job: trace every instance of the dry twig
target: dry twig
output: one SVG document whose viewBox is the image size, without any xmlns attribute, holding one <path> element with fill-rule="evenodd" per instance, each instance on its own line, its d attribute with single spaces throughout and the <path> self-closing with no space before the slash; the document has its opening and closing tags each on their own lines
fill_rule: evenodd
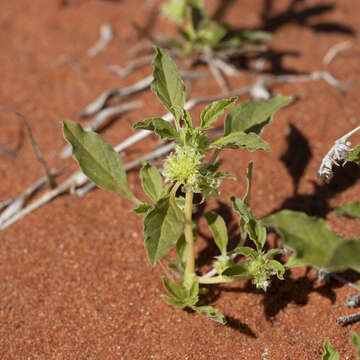
<svg viewBox="0 0 360 360">
<path fill-rule="evenodd" d="M 100 37 L 98 41 L 89 49 L 88 48 L 87 54 L 89 57 L 93 57 L 103 50 L 109 43 L 113 40 L 114 34 L 112 27 L 110 24 L 103 24 L 100 28 Z"/>
<path fill-rule="evenodd" d="M 323 63 L 327 65 L 336 57 L 338 53 L 345 50 L 349 48 L 353 45 L 353 41 L 351 40 L 346 40 L 348 41 L 341 42 L 336 44 L 330 48 L 326 54 L 323 59 Z"/>
</svg>

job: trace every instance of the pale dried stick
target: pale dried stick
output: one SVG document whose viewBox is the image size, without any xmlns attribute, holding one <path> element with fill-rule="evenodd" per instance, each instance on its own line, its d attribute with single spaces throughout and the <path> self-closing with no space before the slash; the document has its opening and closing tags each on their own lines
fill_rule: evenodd
<svg viewBox="0 0 360 360">
<path fill-rule="evenodd" d="M 13 200 L 0 215 L 0 225 L 6 221 L 17 213 L 22 209 L 24 205 L 26 200 L 26 196 L 18 196 L 17 198 L 13 199 Z M 45 181 L 46 183 L 46 178 Z"/>
<path fill-rule="evenodd" d="M 11 198 L 0 202 L 0 211 L 12 203 L 16 198 L 15 196 L 15 198 Z"/>
<path fill-rule="evenodd" d="M 45 204 L 62 193 L 70 189 L 70 187 L 77 183 L 79 180 L 84 178 L 85 176 L 81 171 L 77 171 L 69 178 L 55 188 L 46 193 L 41 197 L 30 204 L 18 212 L 4 223 L 0 224 L 0 231 L 5 229 L 26 215 Z"/>
<path fill-rule="evenodd" d="M 126 87 L 118 88 L 106 91 L 101 94 L 96 100 L 91 103 L 84 109 L 80 112 L 79 117 L 81 118 L 85 118 L 93 115 L 99 111 L 105 106 L 107 101 L 112 97 L 116 95 L 121 96 L 127 96 L 132 95 L 145 89 L 149 87 L 153 79 L 153 75 L 150 75 L 130 86 Z"/>
<path fill-rule="evenodd" d="M 332 75 L 328 72 L 322 71 L 315 71 L 308 74 L 296 75 L 281 75 L 267 78 L 267 84 L 276 82 L 283 83 L 291 83 L 305 81 L 319 80 L 321 79 L 325 81 L 332 86 L 337 88 L 343 92 L 347 90 L 353 86 L 355 82 L 351 81 L 346 83 L 343 83 L 338 80 Z"/>
<path fill-rule="evenodd" d="M 27 199 L 36 192 L 48 185 L 47 178 L 45 175 L 44 177 L 40 178 L 37 182 L 33 184 L 29 187 L 21 194 L 16 197 L 3 202 L 2 203 L 6 209 L 1 213 L 0 218 L 0 225 L 8 220 L 12 217 L 22 209 Z M 58 169 L 57 171 L 52 172 L 52 176 L 57 176 L 63 171 Z"/>
<path fill-rule="evenodd" d="M 143 104 L 139 101 L 134 102 L 126 103 L 119 105 L 103 109 L 98 113 L 88 126 L 84 127 L 86 131 L 96 131 L 100 126 L 104 126 L 109 123 L 110 119 L 115 118 L 113 117 L 138 108 Z M 70 144 L 66 144 L 62 151 L 59 153 L 60 158 L 65 158 L 71 156 L 71 152 L 72 148 Z"/>
<path fill-rule="evenodd" d="M 89 57 L 93 57 L 103 50 L 113 39 L 114 35 L 114 32 L 111 25 L 109 24 L 103 24 L 100 28 L 100 37 L 98 41 L 91 48 L 87 50 L 87 54 Z"/>
<path fill-rule="evenodd" d="M 349 48 L 353 45 L 353 41 L 351 40 L 346 40 L 348 41 L 341 42 L 336 44 L 330 48 L 326 54 L 323 59 L 323 63 L 327 65 L 336 57 L 338 53 L 345 50 Z"/>
<path fill-rule="evenodd" d="M 143 57 L 139 59 L 137 59 L 127 64 L 126 66 L 122 67 L 118 65 L 109 65 L 107 69 L 111 72 L 113 72 L 117 75 L 122 78 L 125 77 L 131 73 L 135 70 L 151 63 L 153 59 L 153 55 L 149 55 Z"/>
<path fill-rule="evenodd" d="M 229 92 L 229 87 L 227 82 L 221 71 L 218 66 L 216 66 L 212 58 L 210 57 L 205 58 L 205 59 L 214 78 L 218 84 L 220 88 L 224 93 Z"/>
<path fill-rule="evenodd" d="M 1 213 L 0 218 L 0 224 L 1 224 L 9 219 L 22 209 L 28 197 L 43 188 L 48 184 L 46 175 L 45 177 L 40 178 L 37 182 L 29 187 L 21 194 L 15 197 L 3 202 L 4 206 L 2 208 L 6 207 L 6 209 Z M 52 172 L 52 176 L 58 176 L 61 172 L 60 170 Z"/>
<path fill-rule="evenodd" d="M 149 88 L 153 80 L 153 76 L 149 75 L 130 86 L 112 89 L 104 92 L 91 103 L 84 109 L 80 112 L 79 117 L 81 118 L 85 118 L 93 115 L 102 109 L 106 104 L 109 99 L 114 96 L 129 96 Z M 194 80 L 204 78 L 208 75 L 197 72 L 187 72 L 183 71 L 185 72 L 180 72 L 182 77 L 185 79 L 189 79 Z"/>
<path fill-rule="evenodd" d="M 356 322 L 360 320 L 360 312 L 352 314 L 351 314 L 339 317 L 336 319 L 336 323 L 339 324 L 345 325 Z"/>
</svg>

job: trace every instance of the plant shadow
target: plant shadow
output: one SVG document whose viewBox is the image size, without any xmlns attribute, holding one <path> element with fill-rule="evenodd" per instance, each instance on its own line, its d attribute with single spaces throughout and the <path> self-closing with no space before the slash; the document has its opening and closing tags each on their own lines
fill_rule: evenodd
<svg viewBox="0 0 360 360">
<path fill-rule="evenodd" d="M 279 12 L 275 13 L 274 8 L 275 0 L 264 0 L 263 3 L 262 20 L 263 24 L 261 28 L 262 30 L 274 33 L 284 26 L 289 24 L 293 24 L 310 29 L 316 32 L 336 33 L 350 35 L 355 35 L 355 30 L 348 26 L 347 25 L 329 21 L 316 21 L 316 17 L 326 14 L 335 10 L 336 6 L 333 2 L 320 2 L 316 4 L 307 5 L 307 0 L 291 0 L 285 9 Z"/>
<path fill-rule="evenodd" d="M 312 152 L 307 139 L 298 128 L 294 125 L 290 123 L 290 127 L 288 135 L 286 137 L 287 145 L 287 149 L 285 153 L 279 158 L 283 162 L 292 178 L 294 187 L 294 193 L 298 195 L 298 190 L 299 182 L 305 171 L 307 167 L 312 156 Z"/>
<path fill-rule="evenodd" d="M 265 31 L 273 34 L 286 25 L 292 24 L 309 29 L 315 32 L 331 33 L 335 33 L 344 35 L 355 36 L 355 30 L 347 25 L 335 22 L 318 20 L 318 17 L 325 15 L 332 12 L 336 9 L 336 5 L 331 2 L 320 2 L 317 4 L 307 4 L 306 0 L 293 0 L 289 1 L 285 9 L 278 11 L 274 10 L 275 4 L 275 0 L 263 0 L 263 8 L 261 14 L 261 25 L 254 28 L 243 28 L 234 26 L 230 28 L 227 38 L 234 36 L 240 35 L 245 31 Z M 284 59 L 289 56 L 294 57 L 300 57 L 300 52 L 293 50 L 281 50 L 270 47 L 262 52 L 252 52 L 244 54 L 238 54 L 229 58 L 230 62 L 238 68 L 249 70 L 254 70 L 252 67 L 253 62 L 257 60 L 265 61 L 270 65 L 261 72 L 275 75 L 282 74 L 305 74 L 306 72 L 299 71 L 295 69 L 289 68 L 284 65 Z M 234 1 L 221 0 L 218 4 L 212 18 L 218 22 L 222 22 Z"/>
</svg>

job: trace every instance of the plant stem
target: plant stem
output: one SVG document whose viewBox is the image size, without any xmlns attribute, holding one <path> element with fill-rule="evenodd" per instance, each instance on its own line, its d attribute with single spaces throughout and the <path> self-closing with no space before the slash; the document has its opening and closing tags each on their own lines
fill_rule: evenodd
<svg viewBox="0 0 360 360">
<path fill-rule="evenodd" d="M 184 223 L 184 232 L 186 243 L 186 260 L 185 277 L 192 277 L 195 273 L 195 255 L 194 240 L 192 228 L 192 214 L 193 196 L 194 196 L 193 192 L 186 192 L 185 202 L 184 215 L 185 220 Z"/>
<path fill-rule="evenodd" d="M 204 277 L 199 277 L 198 280 L 200 284 L 215 284 L 232 282 L 236 281 L 235 279 L 227 278 L 225 278 L 220 275 L 219 276 L 211 277 L 212 278 Z"/>
</svg>

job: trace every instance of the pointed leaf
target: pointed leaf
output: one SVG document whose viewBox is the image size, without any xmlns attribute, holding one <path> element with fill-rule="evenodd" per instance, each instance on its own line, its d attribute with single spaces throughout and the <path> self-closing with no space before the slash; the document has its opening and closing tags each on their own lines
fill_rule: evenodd
<svg viewBox="0 0 360 360">
<path fill-rule="evenodd" d="M 133 209 L 133 213 L 134 212 L 137 214 L 144 214 L 148 212 L 153 206 L 147 203 L 143 203 L 141 204 L 140 204 L 137 208 Z"/>
<path fill-rule="evenodd" d="M 267 264 L 267 268 L 269 268 L 273 270 L 277 275 L 278 279 L 283 280 L 284 278 L 283 276 L 285 272 L 285 267 L 279 262 L 275 260 L 270 260 Z"/>
<path fill-rule="evenodd" d="M 333 232 L 329 225 L 322 219 L 308 216 L 304 213 L 288 210 L 283 210 L 262 219 L 264 224 L 273 226 L 282 237 L 286 247 L 292 248 L 295 252 L 290 258 L 287 264 L 289 266 L 297 266 L 310 265 L 326 269 L 328 261 L 339 243 L 339 236 Z"/>
<path fill-rule="evenodd" d="M 153 265 L 167 253 L 176 242 L 182 232 L 184 220 L 183 215 L 172 197 L 167 197 L 159 200 L 151 211 L 147 213 L 143 221 L 145 240 L 145 245 L 149 261 Z"/>
<path fill-rule="evenodd" d="M 340 359 L 339 354 L 331 344 L 329 340 L 326 340 L 324 344 L 323 343 L 323 348 L 325 352 L 322 357 L 322 360 L 338 360 Z"/>
<path fill-rule="evenodd" d="M 65 138 L 72 146 L 72 152 L 73 156 L 77 161 L 83 173 L 87 176 L 98 186 L 105 189 L 115 191 L 128 198 L 134 199 L 134 196 L 127 185 L 126 174 L 120 157 L 112 147 L 106 143 L 104 139 L 97 133 L 83 130 L 80 124 L 70 120 L 66 120 L 62 122 L 63 126 L 63 133 Z"/>
<path fill-rule="evenodd" d="M 255 250 L 249 247 L 244 246 L 244 247 L 235 248 L 227 254 L 232 255 L 239 254 L 250 257 L 253 259 L 256 259 L 258 256 L 258 252 Z"/>
<path fill-rule="evenodd" d="M 230 148 L 234 149 L 241 148 L 246 148 L 250 151 L 254 151 L 260 149 L 262 149 L 266 151 L 270 151 L 269 144 L 256 134 L 251 132 L 249 133 L 242 132 L 234 132 L 217 140 L 210 144 L 210 147 L 215 147 L 219 149 L 226 148 Z"/>
<path fill-rule="evenodd" d="M 248 233 L 250 238 L 255 244 L 258 251 L 261 251 L 265 243 L 266 239 L 266 230 L 265 228 L 252 212 L 250 208 L 241 200 L 234 197 L 231 198 L 233 204 L 233 208 L 242 218 L 245 222 L 244 228 Z"/>
<path fill-rule="evenodd" d="M 233 106 L 237 100 L 237 97 L 232 97 L 234 98 L 216 101 L 206 106 L 202 112 L 201 113 L 201 121 L 200 128 L 204 130 L 208 129 L 212 127 L 211 124 L 217 120 L 218 116 L 222 115 L 225 110 L 226 109 Z"/>
<path fill-rule="evenodd" d="M 226 250 L 228 242 L 228 237 L 226 225 L 222 217 L 214 212 L 208 212 L 204 214 L 207 221 L 214 239 L 214 240 L 222 255 L 226 256 Z"/>
<path fill-rule="evenodd" d="M 161 294 L 161 298 L 170 305 L 176 308 L 183 308 L 187 306 L 186 302 L 182 300 L 175 299 L 163 294 Z"/>
<path fill-rule="evenodd" d="M 153 64 L 154 69 L 153 74 L 154 79 L 151 85 L 151 89 L 158 97 L 166 109 L 176 117 L 174 110 L 174 107 L 178 107 L 183 108 L 185 103 L 186 98 L 185 87 L 182 81 L 178 70 L 174 62 L 166 52 L 160 48 L 156 47 L 156 55 Z"/>
<path fill-rule="evenodd" d="M 360 272 L 360 239 L 355 238 L 351 238 L 341 242 L 334 250 L 329 259 L 326 265 L 326 269 L 333 270 L 342 271 L 350 268 Z"/>
<path fill-rule="evenodd" d="M 271 249 L 264 254 L 266 259 L 270 258 L 271 256 L 278 255 L 282 255 L 286 252 L 284 250 L 276 248 L 272 249 Z"/>
<path fill-rule="evenodd" d="M 156 167 L 148 164 L 145 164 L 140 171 L 141 183 L 144 190 L 148 197 L 155 203 L 162 197 L 163 193 L 163 181 L 162 177 Z"/>
<path fill-rule="evenodd" d="M 139 129 L 152 131 L 154 132 L 162 138 L 160 139 L 168 139 L 173 140 L 177 138 L 178 136 L 177 132 L 169 122 L 160 118 L 148 118 L 143 121 L 135 123 L 133 127 L 135 129 Z"/>
<path fill-rule="evenodd" d="M 346 160 L 349 161 L 355 162 L 356 164 L 360 165 L 360 145 L 357 145 L 348 155 Z"/>
<path fill-rule="evenodd" d="M 162 277 L 164 287 L 172 296 L 178 300 L 184 300 L 186 297 L 186 292 L 184 288 L 180 285 L 176 283 L 170 279 L 166 277 Z"/>
<path fill-rule="evenodd" d="M 353 217 L 359 219 L 360 219 L 360 202 L 356 201 L 357 202 L 349 202 L 342 205 L 334 209 L 335 214 L 349 217 Z"/>
<path fill-rule="evenodd" d="M 217 309 L 211 306 L 193 306 L 192 309 L 198 312 L 199 312 L 207 317 L 212 320 L 220 323 L 224 325 L 226 324 L 226 319 L 224 315 Z"/>
<path fill-rule="evenodd" d="M 249 263 L 250 262 L 246 261 L 240 264 L 234 265 L 230 267 L 223 271 L 222 275 L 225 276 L 240 278 L 247 278 L 250 276 L 249 269 Z"/>
<path fill-rule="evenodd" d="M 245 133 L 253 132 L 259 135 L 263 130 L 264 127 L 270 123 L 275 112 L 282 107 L 288 105 L 292 98 L 283 95 L 279 95 L 270 100 L 250 101 L 240 104 L 233 108 L 227 115 L 225 121 L 224 136 L 234 132 L 247 132 Z"/>
</svg>

